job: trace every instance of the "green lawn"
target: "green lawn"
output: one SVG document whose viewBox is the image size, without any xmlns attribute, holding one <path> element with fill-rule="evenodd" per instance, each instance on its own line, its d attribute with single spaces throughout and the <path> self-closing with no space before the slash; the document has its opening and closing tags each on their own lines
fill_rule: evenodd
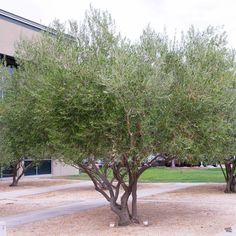
<svg viewBox="0 0 236 236">
<path fill-rule="evenodd" d="M 140 178 L 141 183 L 142 182 L 224 182 L 224 179 L 223 174 L 220 168 L 208 169 L 183 168 L 170 168 L 160 167 L 158 168 L 153 168 L 149 169 L 142 174 Z"/>
<path fill-rule="evenodd" d="M 178 168 L 154 167 L 145 171 L 141 176 L 139 180 L 141 182 L 224 182 L 224 178 L 222 172 L 219 168 L 210 169 L 184 168 Z M 78 179 L 85 180 L 89 179 L 87 175 L 84 173 L 78 174 L 80 175 L 67 176 L 67 178 L 72 179 Z"/>
</svg>

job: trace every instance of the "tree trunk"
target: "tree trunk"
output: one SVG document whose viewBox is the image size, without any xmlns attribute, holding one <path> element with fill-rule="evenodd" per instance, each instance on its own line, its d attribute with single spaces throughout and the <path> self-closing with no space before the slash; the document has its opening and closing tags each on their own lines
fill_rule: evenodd
<svg viewBox="0 0 236 236">
<path fill-rule="evenodd" d="M 13 187 L 17 186 L 19 181 L 24 174 L 26 169 L 24 167 L 21 163 L 20 165 L 21 162 L 17 163 L 13 168 L 13 178 L 12 183 L 8 186 Z M 20 167 L 22 167 L 21 173 L 19 174 Z"/>
<path fill-rule="evenodd" d="M 175 163 L 175 159 L 172 159 L 171 162 L 171 167 L 174 168 L 176 167 Z"/>
<path fill-rule="evenodd" d="M 118 225 L 121 226 L 126 226 L 131 224 L 132 223 L 131 216 L 129 211 L 128 202 L 129 197 L 131 193 L 131 192 L 128 188 L 124 193 L 121 198 L 121 203 L 119 204 L 116 203 L 116 200 L 112 200 L 111 198 L 110 205 L 111 209 L 118 217 Z"/>
<path fill-rule="evenodd" d="M 111 201 L 110 204 L 111 209 L 118 217 L 118 225 L 121 226 L 126 226 L 131 224 L 132 223 L 131 218 L 129 212 L 128 204 L 126 203 L 125 205 L 125 202 L 121 203 L 121 205 L 114 203 L 116 202 Z"/>
<path fill-rule="evenodd" d="M 13 187 L 17 186 L 20 178 L 16 177 L 14 178 L 13 176 L 13 180 L 12 183 L 8 186 Z"/>
<path fill-rule="evenodd" d="M 129 212 L 128 205 L 127 205 L 123 207 L 122 208 L 119 215 L 117 216 L 119 216 L 118 225 L 121 226 L 126 226 L 131 224 L 132 223 Z"/>
<path fill-rule="evenodd" d="M 235 163 L 225 163 L 226 179 L 226 186 L 225 193 L 235 193 L 236 191 L 236 181 L 235 177 L 236 178 L 234 173 L 235 169 Z"/>
<path fill-rule="evenodd" d="M 139 223 L 137 212 L 137 178 L 132 186 L 132 221 L 135 223 Z"/>
<path fill-rule="evenodd" d="M 225 193 L 236 193 L 236 183 L 235 176 L 232 176 L 231 179 L 230 177 L 226 183 L 226 186 Z"/>
<path fill-rule="evenodd" d="M 18 178 L 17 179 L 18 169 L 18 164 L 17 164 L 13 166 L 13 176 L 12 183 L 8 186 L 12 187 L 17 186 L 19 180 L 17 180 Z"/>
</svg>

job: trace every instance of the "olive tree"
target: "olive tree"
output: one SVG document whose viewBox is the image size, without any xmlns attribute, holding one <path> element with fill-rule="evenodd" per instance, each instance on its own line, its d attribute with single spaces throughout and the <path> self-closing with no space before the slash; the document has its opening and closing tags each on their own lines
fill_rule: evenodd
<svg viewBox="0 0 236 236">
<path fill-rule="evenodd" d="M 13 177 L 12 182 L 9 186 L 17 186 L 19 181 L 26 171 L 28 169 L 37 163 L 41 158 L 46 157 L 46 150 L 39 145 L 43 142 L 46 146 L 44 135 L 34 120 L 32 123 L 33 118 L 30 114 L 32 107 L 24 107 L 23 111 L 19 111 L 19 106 L 17 109 L 11 108 L 14 113 L 11 112 L 7 114 L 5 110 L 4 119 L 2 120 L 3 126 L 1 133 L 1 154 L 3 162 L 3 166 L 6 168 L 11 168 Z M 31 164 L 27 165 L 23 164 L 25 159 L 29 159 L 32 160 Z M 38 132 L 40 130 L 40 135 Z"/>
<path fill-rule="evenodd" d="M 44 146 L 48 153 L 85 171 L 94 183 L 95 189 L 101 193 L 110 204 L 110 208 L 119 218 L 118 225 L 127 225 L 138 221 L 137 200 L 137 183 L 140 176 L 147 168 L 151 167 L 154 159 L 142 167 L 141 161 L 151 153 L 164 153 L 171 157 L 186 158 L 190 160 L 208 155 L 213 158 L 214 150 L 218 154 L 224 141 L 227 141 L 227 133 L 230 129 L 225 116 L 233 97 L 227 95 L 227 89 L 233 78 L 230 66 L 219 69 L 224 61 L 227 66 L 229 55 L 215 43 L 211 47 L 211 41 L 217 40 L 218 35 L 216 31 L 193 34 L 193 29 L 189 31 L 189 36 L 178 44 L 171 43 L 165 35 L 158 34 L 148 27 L 143 32 L 139 41 L 132 43 L 115 32 L 115 26 L 109 14 L 91 8 L 85 17 L 85 21 L 80 27 L 74 22 L 70 22 L 69 30 L 59 24 L 54 24 L 54 29 L 34 41 L 25 41 L 20 44 L 17 51 L 18 62 L 20 66 L 16 73 L 17 82 L 23 84 L 19 98 L 26 93 L 28 97 L 27 104 L 33 99 L 33 109 L 28 113 L 33 126 L 31 134 L 43 138 L 39 140 L 40 148 Z M 106 162 L 103 168 L 98 168 L 95 163 L 96 159 L 102 159 Z M 30 142 L 28 146 L 33 148 L 35 142 Z M 127 204 L 131 197 L 131 207 Z M 21 112 L 25 106 L 19 106 Z M 82 160 L 87 159 L 88 164 Z"/>
<path fill-rule="evenodd" d="M 234 100 L 232 103 L 231 108 L 228 113 L 227 122 L 231 125 L 231 129 L 228 132 L 228 136 L 229 138 L 223 143 L 223 147 L 220 156 L 221 157 L 219 161 L 221 169 L 223 173 L 226 183 L 225 193 L 235 193 L 236 191 L 236 160 L 235 155 L 236 135 L 236 118 L 235 120 L 236 114 L 236 109 L 235 111 L 236 103 L 235 93 L 236 94 L 235 88 L 235 84 L 233 82 L 233 86 L 231 88 L 228 92 L 233 94 L 234 96 Z"/>
<path fill-rule="evenodd" d="M 10 186 L 17 186 L 19 181 L 24 174 L 26 170 L 43 157 L 45 156 L 46 150 L 47 135 L 38 118 L 38 111 L 36 106 L 36 98 L 28 90 L 24 88 L 24 79 L 28 79 L 24 76 L 22 80 L 18 77 L 18 73 L 15 71 L 14 75 L 9 75 L 9 73 L 4 73 L 4 79 L 1 85 L 4 92 L 4 95 L 0 102 L 0 125 L 1 129 L 0 140 L 0 153 L 1 157 L 0 164 L 3 168 L 11 169 L 13 178 Z M 30 165 L 25 166 L 23 160 L 29 158 L 33 161 Z M 6 72 L 7 68 L 4 69 Z"/>
<path fill-rule="evenodd" d="M 189 162 L 207 161 L 209 163 L 224 163 L 227 167 L 227 159 L 235 155 L 235 119 L 236 95 L 234 87 L 235 81 L 235 52 L 227 47 L 226 34 L 219 29 L 213 27 L 209 27 L 203 31 L 198 31 L 192 27 L 182 38 L 180 42 L 176 43 L 169 52 L 164 68 L 166 72 L 173 74 L 173 82 L 169 90 L 169 95 L 167 99 L 163 99 L 163 103 L 160 103 L 160 107 L 154 117 L 162 116 L 166 119 L 159 119 L 163 123 L 157 123 L 156 130 L 161 137 L 161 149 L 177 157 L 182 160 Z M 227 185 L 229 187 L 229 182 L 235 178 L 228 173 L 225 174 Z M 233 166 L 231 158 L 228 165 Z M 231 169 L 226 168 L 227 173 Z M 233 173 L 234 168 L 230 173 Z"/>
<path fill-rule="evenodd" d="M 127 225 L 133 222 L 138 222 L 137 207 L 137 182 L 139 177 L 152 163 L 141 167 L 141 162 L 148 154 L 157 152 L 157 136 L 153 136 L 152 129 L 151 114 L 157 103 L 154 93 L 163 94 L 166 89 L 161 82 L 165 80 L 160 74 L 162 59 L 154 56 L 167 51 L 166 40 L 155 34 L 144 32 L 141 43 L 132 44 L 127 40 L 122 39 L 120 35 L 115 33 L 114 24 L 109 14 L 92 9 L 79 29 L 75 23 L 70 22 L 70 31 L 66 32 L 61 25 L 57 25 L 56 29 L 43 35 L 38 41 L 23 42 L 19 45 L 17 53 L 19 68 L 16 73 L 17 80 L 25 85 L 20 88 L 28 93 L 33 100 L 34 107 L 31 121 L 39 128 L 43 127 L 41 131 L 48 139 L 48 149 L 52 155 L 84 170 L 92 180 L 96 189 L 109 201 L 111 208 L 119 217 L 119 225 Z M 95 158 L 102 158 L 105 162 L 104 168 L 100 169 L 95 165 Z M 81 161 L 85 158 L 89 159 L 90 165 L 86 165 Z M 132 205 L 130 210 L 127 202 L 132 195 Z M 41 132 L 31 130 L 38 136 Z"/>
</svg>

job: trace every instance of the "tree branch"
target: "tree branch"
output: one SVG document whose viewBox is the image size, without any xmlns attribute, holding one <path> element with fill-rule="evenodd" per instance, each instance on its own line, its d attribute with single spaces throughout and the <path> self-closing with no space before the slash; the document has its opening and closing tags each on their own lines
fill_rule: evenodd
<svg viewBox="0 0 236 236">
<path fill-rule="evenodd" d="M 221 163 L 220 162 L 220 167 L 224 176 L 225 180 L 227 181 L 226 173 L 225 172 L 223 168 Z"/>
<path fill-rule="evenodd" d="M 122 186 L 125 191 L 128 190 L 128 186 L 125 184 L 124 179 L 123 179 L 125 175 L 123 176 L 120 175 L 120 167 L 113 165 L 112 169 L 113 171 L 113 175 L 117 180 L 117 181 L 121 183 Z"/>
<path fill-rule="evenodd" d="M 92 173 L 91 169 L 87 168 L 85 165 L 79 164 L 78 166 L 86 172 L 92 181 L 95 187 L 95 190 L 99 192 L 105 197 L 108 202 L 110 202 L 111 198 L 109 197 L 105 191 L 100 188 L 99 187 L 95 176 L 93 176 L 93 171 Z"/>
</svg>

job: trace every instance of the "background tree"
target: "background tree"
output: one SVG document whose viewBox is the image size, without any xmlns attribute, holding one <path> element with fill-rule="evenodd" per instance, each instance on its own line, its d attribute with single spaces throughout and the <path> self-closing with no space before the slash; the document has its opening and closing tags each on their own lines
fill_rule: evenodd
<svg viewBox="0 0 236 236">
<path fill-rule="evenodd" d="M 22 80 L 18 78 L 18 74 L 10 75 L 6 73 L 2 84 L 4 92 L 4 96 L 1 100 L 0 115 L 0 124 L 1 130 L 0 143 L 1 163 L 3 167 L 12 169 L 13 180 L 10 186 L 16 186 L 27 169 L 29 168 L 42 157 L 44 157 L 47 143 L 47 135 L 38 118 L 38 111 L 36 105 L 37 104 L 36 99 L 29 90 L 25 89 L 24 84 L 24 79 L 27 79 L 25 75 Z M 32 159 L 32 163 L 26 167 L 23 160 L 28 158 Z"/>
<path fill-rule="evenodd" d="M 156 112 L 159 121 L 156 127 L 156 132 L 159 132 L 161 143 L 160 142 L 161 149 L 172 155 L 177 156 L 180 160 L 192 163 L 207 160 L 208 163 L 216 163 L 222 161 L 226 157 L 235 154 L 235 137 L 232 132 L 234 128 L 235 116 L 235 92 L 232 92 L 232 87 L 235 82 L 235 52 L 227 48 L 226 38 L 225 33 L 216 28 L 210 27 L 203 31 L 198 31 L 191 27 L 185 36 L 183 35 L 181 41 L 172 45 L 166 58 L 166 62 L 163 66 L 166 73 L 172 76 L 173 80 L 166 97 L 163 101 L 159 103 L 159 108 Z"/>
<path fill-rule="evenodd" d="M 232 102 L 231 109 L 228 110 L 227 121 L 230 124 L 231 128 L 228 132 L 228 139 L 224 142 L 223 149 L 221 155 L 221 159 L 219 160 L 220 166 L 224 176 L 226 183 L 225 193 L 229 193 L 236 192 L 236 162 L 235 155 L 236 135 L 236 118 L 235 120 L 236 114 L 236 100 L 235 96 L 236 92 L 235 87 L 235 80 L 231 87 L 228 91 L 228 93 L 230 93 L 233 95 L 234 99 Z M 222 166 L 224 163 L 224 167 Z"/>
</svg>

